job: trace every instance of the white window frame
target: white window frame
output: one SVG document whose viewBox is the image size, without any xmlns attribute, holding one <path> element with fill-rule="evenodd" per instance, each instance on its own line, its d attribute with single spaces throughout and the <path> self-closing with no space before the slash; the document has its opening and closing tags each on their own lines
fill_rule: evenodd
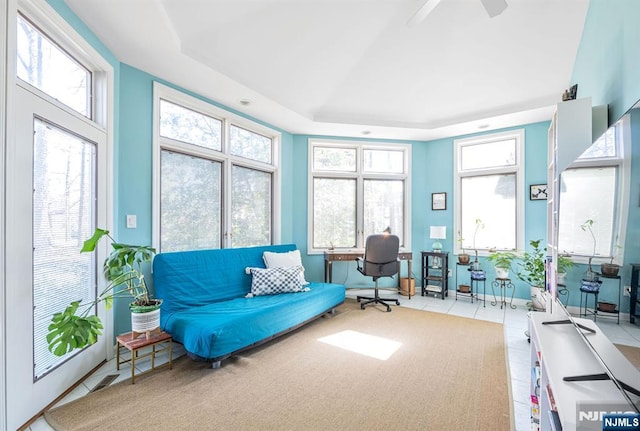
<svg viewBox="0 0 640 431">
<path fill-rule="evenodd" d="M 365 244 L 364 231 L 364 180 L 400 180 L 404 182 L 404 212 L 403 216 L 404 230 L 404 238 L 399 238 L 403 249 L 411 250 L 411 145 L 398 143 L 382 143 L 361 141 L 333 140 L 310 138 L 308 142 L 308 223 L 307 250 L 308 254 L 320 254 L 328 249 L 313 247 L 314 219 L 314 201 L 313 188 L 314 178 L 356 179 L 356 249 L 363 249 Z M 315 147 L 327 147 L 341 149 L 356 149 L 356 172 L 314 170 L 313 157 Z M 380 150 L 403 151 L 403 173 L 363 173 L 363 154 L 366 149 Z"/>
<path fill-rule="evenodd" d="M 162 150 L 174 151 L 221 162 L 223 174 L 221 188 L 223 199 L 221 216 L 222 220 L 222 248 L 230 247 L 231 242 L 230 234 L 232 229 L 231 224 L 231 166 L 236 165 L 271 173 L 273 178 L 272 189 L 272 244 L 279 244 L 281 240 L 281 147 L 282 136 L 280 132 L 218 107 L 212 104 L 160 83 L 154 81 L 153 92 L 153 164 L 152 243 L 160 252 L 160 187 L 161 183 L 160 158 Z M 222 150 L 218 151 L 165 138 L 160 136 L 160 103 L 161 99 L 215 118 L 222 121 Z M 230 155 L 228 142 L 229 128 L 231 124 L 268 137 L 272 139 L 273 144 L 272 163 L 256 162 L 245 157 Z"/>
<path fill-rule="evenodd" d="M 607 262 L 613 257 L 613 263 L 620 265 L 624 264 L 625 245 L 630 195 L 631 157 L 631 134 L 630 115 L 626 113 L 617 123 L 610 127 L 616 127 L 616 157 L 589 158 L 585 159 L 576 159 L 566 170 L 577 168 L 596 167 L 617 167 L 617 181 L 615 193 L 613 224 L 612 252 L 611 256 L 598 256 L 593 258 L 592 264 Z M 590 256 L 576 254 L 571 256 L 571 260 L 576 263 L 588 264 Z M 560 194 L 559 199 L 560 212 L 561 210 L 562 202 Z"/>
<path fill-rule="evenodd" d="M 516 250 L 523 250 L 525 245 L 524 222 L 525 218 L 524 203 L 524 175 L 525 165 L 524 161 L 525 135 L 524 128 L 502 132 L 489 134 L 454 140 L 453 144 L 454 156 L 454 233 L 456 239 L 454 247 L 454 254 L 462 254 L 462 248 L 457 236 L 462 227 L 461 212 L 462 206 L 461 183 L 463 178 L 479 176 L 506 174 L 515 174 L 516 178 Z M 516 139 L 516 160 L 514 165 L 469 170 L 463 171 L 461 167 L 461 152 L 464 147 L 491 143 L 509 139 Z M 489 255 L 488 248 L 478 245 L 478 255 L 485 256 Z"/>
<path fill-rule="evenodd" d="M 7 304 L 7 295 L 4 276 L 0 276 L 0 431 L 5 431 L 7 427 L 7 380 L 5 372 L 6 368 L 6 339 L 5 334 L 7 326 L 6 312 Z M 16 76 L 9 77 L 8 72 L 11 66 L 15 65 L 15 60 L 9 60 L 8 49 L 9 30 L 11 27 L 9 21 L 12 14 L 8 13 L 7 0 L 0 0 L 0 27 L 5 29 L 0 31 L 0 58 L 6 59 L 0 67 L 0 83 L 6 88 L 12 87 Z M 8 133 L 8 109 L 10 105 L 10 98 L 5 90 L 0 92 L 0 165 L 4 171 L 6 164 L 6 144 L 9 138 Z M 6 239 L 7 228 L 5 219 L 6 207 L 6 191 L 5 175 L 0 175 L 0 274 L 7 274 L 5 265 L 6 257 L 5 251 L 7 246 Z"/>
<path fill-rule="evenodd" d="M 0 37 L 2 56 L 5 60 L 0 75 L 6 94 L 0 95 L 3 108 L 2 155 L 2 164 L 16 170 L 19 162 L 6 149 L 17 145 L 18 130 L 14 115 L 18 101 L 17 93 L 23 89 L 76 117 L 89 126 L 104 133 L 105 138 L 99 150 L 98 210 L 97 224 L 111 230 L 113 225 L 113 166 L 115 73 L 111 64 L 64 19 L 46 2 L 35 0 L 0 0 L 1 9 L 0 16 L 4 25 Z M 91 120 L 52 98 L 43 92 L 17 78 L 16 73 L 16 23 L 18 10 L 59 46 L 71 53 L 84 65 L 93 70 L 93 115 Z M 29 382 L 24 380 L 22 366 L 13 368 L 9 376 L 0 372 L 1 405 L 0 410 L 0 429 L 16 429 L 66 390 L 68 386 L 91 370 L 94 361 L 114 358 L 115 345 L 107 341 L 113 338 L 113 313 L 105 310 L 104 303 L 97 307 L 104 326 L 102 341 L 75 354 L 55 371 L 33 384 L 33 368 L 29 360 L 23 363 L 28 369 Z M 26 228 L 21 222 L 14 225 L 18 211 L 9 203 L 16 197 L 11 195 L 16 180 L 11 174 L 2 180 L 1 192 L 2 249 L 3 281 L 0 313 L 5 324 L 15 318 L 11 314 L 27 315 L 22 308 L 31 303 L 24 301 L 24 283 L 31 271 L 16 270 L 16 263 L 22 265 L 20 256 L 31 256 L 30 241 L 22 241 L 22 234 Z M 19 355 L 22 361 L 31 355 L 21 354 L 20 349 L 6 349 L 7 345 L 21 345 L 32 349 L 32 343 L 15 343 L 14 336 L 2 329 L 0 333 L 1 355 L 0 364 L 3 371 L 9 363 L 16 361 L 12 356 Z M 107 245 L 98 250 L 96 261 L 100 262 L 106 257 Z M 104 286 L 104 277 L 98 277 L 99 289 Z M 20 397 L 29 398 L 29 403 L 20 403 Z M 20 293 L 13 291 L 16 285 L 20 287 Z M 16 391 L 16 382 L 20 382 L 20 389 Z M 12 254 L 6 254 L 6 249 L 12 249 Z M 13 226 L 7 231 L 9 222 Z M 8 272 L 4 272 L 8 268 L 14 268 Z"/>
</svg>

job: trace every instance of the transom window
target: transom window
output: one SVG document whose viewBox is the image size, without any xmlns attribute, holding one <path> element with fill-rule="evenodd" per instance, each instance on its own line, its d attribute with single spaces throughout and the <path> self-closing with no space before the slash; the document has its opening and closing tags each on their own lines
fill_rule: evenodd
<svg viewBox="0 0 640 431">
<path fill-rule="evenodd" d="M 309 143 L 310 160 L 309 165 L 310 179 L 309 184 L 309 248 L 311 253 L 333 248 L 363 248 L 367 235 L 380 233 L 389 228 L 393 234 L 398 235 L 403 247 L 410 247 L 409 240 L 410 224 L 409 220 L 410 208 L 409 200 L 410 182 L 409 168 L 410 146 L 398 144 L 394 145 L 318 140 L 311 139 Z"/>
<path fill-rule="evenodd" d="M 277 201 L 279 172 L 277 162 L 277 150 L 280 140 L 279 133 L 177 91 L 156 83 L 154 87 L 156 110 L 157 133 L 154 148 L 155 171 L 154 180 L 154 244 L 162 251 L 174 251 L 230 247 L 242 247 L 271 244 L 279 239 Z"/>
<path fill-rule="evenodd" d="M 522 247 L 523 239 L 523 194 L 519 191 L 523 190 L 522 158 L 524 141 L 524 130 L 473 137 L 454 141 L 455 153 L 456 179 L 454 187 L 456 199 L 455 210 L 456 253 L 460 253 L 462 249 L 484 251 L 493 248 L 500 250 L 515 250 Z"/>
<path fill-rule="evenodd" d="M 222 151 L 222 120 L 209 116 L 203 114 L 168 101 L 160 99 L 160 136 L 164 138 L 168 138 L 185 143 L 218 151 Z"/>
<path fill-rule="evenodd" d="M 53 42 L 33 24 L 21 15 L 17 17 L 17 77 L 88 118 L 92 118 L 91 103 L 92 97 L 92 76 L 91 72 L 59 46 Z"/>
</svg>

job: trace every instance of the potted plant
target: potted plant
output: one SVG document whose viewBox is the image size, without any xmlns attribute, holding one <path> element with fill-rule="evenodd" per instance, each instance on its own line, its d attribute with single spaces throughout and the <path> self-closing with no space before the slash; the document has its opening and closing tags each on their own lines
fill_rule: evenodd
<svg viewBox="0 0 640 431">
<path fill-rule="evenodd" d="M 493 252 L 488 256 L 488 260 L 494 263 L 496 273 L 496 277 L 500 279 L 505 279 L 509 278 L 509 274 L 513 260 L 516 258 L 515 254 L 511 252 L 503 251 L 505 252 Z"/>
<path fill-rule="evenodd" d="M 474 263 L 473 261 L 472 268 L 474 270 L 478 270 L 480 269 L 480 265 L 478 259 L 478 250 L 476 247 L 476 238 L 478 231 L 482 228 L 484 228 L 484 224 L 481 219 L 477 218 L 475 220 L 475 229 L 474 231 L 472 244 L 475 256 Z"/>
<path fill-rule="evenodd" d="M 459 254 L 458 255 L 458 260 L 460 264 L 468 264 L 470 261 L 470 255 L 467 253 L 463 243 L 464 239 L 461 235 L 461 231 L 458 231 L 458 240 L 461 249 L 461 253 Z"/>
<path fill-rule="evenodd" d="M 571 259 L 570 254 L 558 254 L 557 263 L 557 283 L 565 285 L 565 278 L 568 271 L 573 267 L 574 263 Z"/>
<path fill-rule="evenodd" d="M 612 277 L 616 277 L 618 274 L 621 265 L 615 264 L 613 262 L 614 256 L 610 257 L 610 261 L 601 264 L 601 273 L 603 276 Z"/>
<path fill-rule="evenodd" d="M 519 263 L 520 268 L 516 273 L 518 278 L 531 286 L 531 293 L 532 305 L 534 310 L 546 310 L 546 302 L 544 298 L 545 268 L 545 255 L 543 250 L 540 246 L 542 239 L 529 241 L 533 251 L 525 251 Z"/>
<path fill-rule="evenodd" d="M 609 257 L 609 262 L 605 262 L 601 264 L 601 274 L 608 277 L 614 277 L 618 276 L 618 273 L 621 267 L 620 265 L 613 263 L 614 256 Z M 618 250 L 622 247 L 619 244 L 614 247 Z"/>
<path fill-rule="evenodd" d="M 115 297 L 133 297 L 130 307 L 132 314 L 132 328 L 133 332 L 149 334 L 151 330 L 159 327 L 159 313 L 162 300 L 150 298 L 142 270 L 142 264 L 150 262 L 157 251 L 149 246 L 141 246 L 118 243 L 109 235 L 109 231 L 97 228 L 92 236 L 84 242 L 81 252 L 94 252 L 101 238 L 108 237 L 111 241 L 112 251 L 103 263 L 103 271 L 108 283 L 102 292 L 91 302 L 82 305 L 80 300 L 71 302 L 63 312 L 55 313 L 48 328 L 47 341 L 49 345 L 49 350 L 57 356 L 61 356 L 77 348 L 83 348 L 88 345 L 95 343 L 103 328 L 102 323 L 98 316 L 90 314 L 98 303 L 104 302 L 107 309 L 111 308 Z M 153 313 L 151 318 L 146 314 L 140 319 L 140 313 L 149 313 Z"/>
<path fill-rule="evenodd" d="M 587 219 L 584 223 L 580 225 L 581 229 L 584 231 L 588 231 L 592 239 L 593 245 L 593 249 L 592 253 L 588 258 L 588 268 L 584 280 L 589 281 L 597 281 L 598 277 L 597 273 L 593 270 L 592 265 L 592 261 L 596 254 L 596 238 L 593 232 L 592 227 L 595 221 L 591 219 Z"/>
</svg>

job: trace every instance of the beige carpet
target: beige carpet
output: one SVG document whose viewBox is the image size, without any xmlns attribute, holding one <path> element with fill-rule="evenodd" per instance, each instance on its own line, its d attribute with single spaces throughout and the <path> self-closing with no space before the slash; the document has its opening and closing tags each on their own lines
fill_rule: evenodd
<svg viewBox="0 0 640 431">
<path fill-rule="evenodd" d="M 47 412 L 44 418 L 57 430 L 350 430 L 510 430 L 512 422 L 509 382 L 502 325 L 447 315 L 396 307 L 389 313 L 372 307 L 362 311 L 354 301 L 348 300 L 334 316 L 322 318 L 284 337 L 224 362 L 222 368 L 214 369 L 184 357 L 177 360 L 173 370 L 165 369 L 140 377 L 133 386 L 127 380 Z M 386 360 L 373 358 L 322 342 L 317 339 L 347 330 L 400 343 L 399 348 Z M 357 343 L 351 339 L 347 344 L 353 348 Z"/>
<path fill-rule="evenodd" d="M 616 344 L 615 345 L 621 352 L 634 366 L 640 370 L 640 348 L 630 346 L 626 345 Z"/>
</svg>

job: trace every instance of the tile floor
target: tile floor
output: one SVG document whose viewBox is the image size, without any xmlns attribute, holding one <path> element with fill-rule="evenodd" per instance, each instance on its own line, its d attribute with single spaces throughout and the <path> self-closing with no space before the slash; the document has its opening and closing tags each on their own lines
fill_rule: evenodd
<svg viewBox="0 0 640 431">
<path fill-rule="evenodd" d="M 525 334 L 528 324 L 526 301 L 516 299 L 513 303 L 518 308 L 492 306 L 489 301 L 494 298 L 488 295 L 486 304 L 476 301 L 472 304 L 468 298 L 456 298 L 453 293 L 444 300 L 433 296 L 423 297 L 419 294 L 409 299 L 392 291 L 382 291 L 380 296 L 398 298 L 402 306 L 428 311 L 444 313 L 500 323 L 504 324 L 504 334 L 507 345 L 515 419 L 515 431 L 530 430 L 528 397 L 529 393 L 530 359 L 529 343 Z M 621 318 L 619 326 L 614 319 L 598 319 L 597 324 L 613 343 L 630 345 L 640 347 L 640 325 L 631 325 L 628 321 L 628 317 Z M 118 373 L 114 359 L 106 364 L 60 402 L 59 405 L 86 395 L 106 374 L 120 374 L 115 382 L 127 379 L 130 375 L 129 365 L 124 365 Z M 43 418 L 40 418 L 29 427 L 31 431 L 52 430 Z M 371 295 L 371 290 L 348 289 L 347 297 L 354 298 L 358 295 Z M 145 358 L 137 363 L 137 368 L 141 372 L 150 369 L 150 358 Z M 174 344 L 174 359 L 185 353 L 180 344 Z M 159 363 L 166 360 L 166 356 L 160 358 Z"/>
</svg>

